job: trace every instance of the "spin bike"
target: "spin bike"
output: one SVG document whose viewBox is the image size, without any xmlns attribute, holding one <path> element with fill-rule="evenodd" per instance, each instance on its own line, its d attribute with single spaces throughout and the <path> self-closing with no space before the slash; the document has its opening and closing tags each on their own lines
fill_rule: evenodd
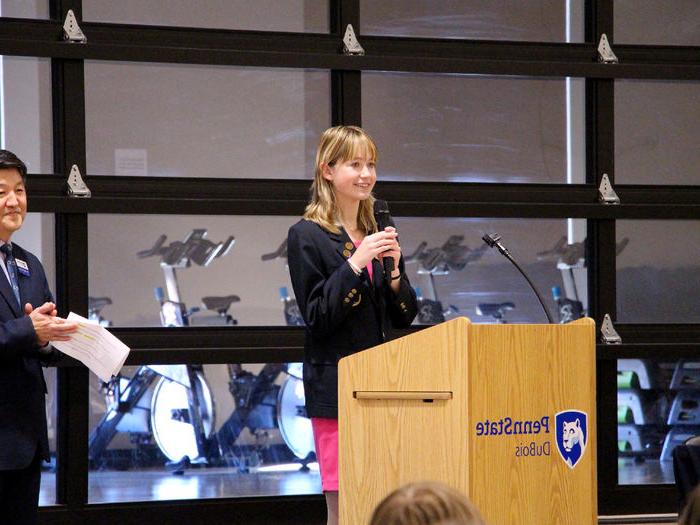
<svg viewBox="0 0 700 525">
<path fill-rule="evenodd" d="M 179 474 L 191 464 L 234 464 L 243 472 L 262 462 L 261 453 L 269 436 L 268 430 L 278 427 L 286 446 L 303 461 L 309 456 L 308 443 L 310 432 L 305 432 L 304 424 L 310 422 L 303 413 L 304 403 L 301 372 L 292 366 L 270 363 L 257 374 L 244 370 L 240 364 L 228 364 L 229 390 L 235 402 L 235 409 L 216 434 L 213 398 L 201 365 L 149 365 L 140 367 L 132 378 L 118 377 L 103 386 L 108 404 L 108 410 L 90 437 L 89 457 L 95 464 L 117 432 L 128 432 L 134 443 L 150 443 L 151 437 L 168 460 L 166 467 Z M 206 239 L 206 230 L 193 230 L 183 242 L 176 241 L 165 247 L 166 236 L 162 235 L 151 249 L 138 252 L 140 258 L 160 256 L 168 295 L 157 287 L 154 294 L 160 305 L 161 325 L 166 326 L 213 325 L 236 325 L 237 321 L 228 313 L 230 306 L 241 299 L 235 295 L 202 298 L 203 308 L 187 309 L 180 299 L 176 270 L 194 265 L 207 266 L 216 258 L 227 254 L 234 241 L 233 237 L 222 243 L 214 244 Z M 246 452 L 235 442 L 246 427 L 256 439 L 252 452 Z M 101 307 L 112 302 L 107 298 L 95 298 L 94 318 L 105 323 L 100 314 Z M 281 385 L 275 383 L 283 371 L 290 375 Z M 285 305 L 294 303 L 287 298 Z M 288 309 L 293 313 L 294 304 Z"/>
<path fill-rule="evenodd" d="M 117 432 L 128 432 L 136 443 L 149 442 L 151 436 L 168 460 L 167 466 L 179 473 L 189 464 L 207 464 L 212 454 L 212 435 L 215 423 L 213 396 L 205 378 L 202 365 L 141 365 L 132 377 L 117 376 L 103 387 L 108 403 L 107 410 L 89 437 L 89 460 L 96 464 Z M 195 229 L 182 242 L 176 241 L 165 247 L 166 235 L 161 235 L 153 247 L 136 254 L 140 258 L 160 256 L 168 297 L 164 296 L 162 289 L 157 288 L 155 295 L 160 304 L 161 325 L 166 326 L 187 326 L 202 309 L 198 307 L 187 310 L 180 299 L 176 270 L 190 267 L 193 263 L 200 266 L 208 266 L 214 259 L 226 255 L 234 243 L 233 235 L 223 242 L 214 243 L 206 239 L 206 229 Z M 202 298 L 203 307 L 216 313 L 207 317 L 206 324 L 237 324 L 227 312 L 232 303 L 241 300 L 237 295 Z M 99 309 L 107 303 L 103 298 L 97 298 L 95 316 L 99 318 Z"/>
<path fill-rule="evenodd" d="M 424 296 L 422 287 L 415 287 L 418 310 L 417 317 L 418 324 L 438 324 L 444 322 L 447 316 L 458 312 L 457 307 L 452 305 L 445 309 L 438 295 L 435 279 L 436 275 L 441 276 L 449 274 L 451 268 L 448 264 L 446 252 L 440 248 L 433 248 L 426 250 L 427 242 L 422 241 L 413 253 L 405 256 L 405 264 L 418 262 L 417 275 L 422 276 L 427 276 L 426 282 L 427 286 L 427 296 Z M 463 266 L 457 269 L 462 270 Z"/>
<path fill-rule="evenodd" d="M 279 372 L 286 374 L 276 393 L 276 422 L 281 435 L 287 446 L 301 463 L 303 471 L 307 469 L 307 464 L 315 459 L 315 450 L 312 431 L 311 422 L 306 413 L 303 380 L 303 363 L 274 364 L 266 365 L 275 367 Z M 303 326 L 304 322 L 299 308 L 296 299 L 290 295 L 287 287 L 283 286 L 279 288 L 280 299 L 282 303 L 285 322 L 287 326 Z M 270 261 L 276 259 L 283 259 L 286 268 L 287 250 L 287 242 L 285 238 L 274 252 L 261 255 L 261 261 Z"/>
</svg>

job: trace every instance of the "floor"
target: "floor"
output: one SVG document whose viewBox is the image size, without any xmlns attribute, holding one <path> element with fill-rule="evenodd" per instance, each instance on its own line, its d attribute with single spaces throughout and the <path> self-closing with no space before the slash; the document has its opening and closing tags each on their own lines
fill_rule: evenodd
<svg viewBox="0 0 700 525">
<path fill-rule="evenodd" d="M 300 471 L 298 465 L 282 466 L 277 464 L 273 470 L 268 470 L 264 467 L 253 473 L 243 473 L 224 468 L 191 469 L 180 475 L 175 475 L 159 469 L 124 471 L 94 471 L 89 473 L 88 503 L 112 503 L 134 501 L 147 501 L 210 498 L 321 494 L 320 476 L 314 464 L 309 472 Z M 55 474 L 45 472 L 42 476 L 40 505 L 52 505 L 55 501 Z"/>
<path fill-rule="evenodd" d="M 161 468 L 124 470 L 89 471 L 88 503 L 109 503 L 208 498 L 321 494 L 320 478 L 316 464 L 311 464 L 309 470 L 303 472 L 296 463 L 259 468 L 254 472 L 243 473 L 231 468 L 192 468 L 179 475 L 166 472 Z M 622 484 L 673 483 L 672 464 L 650 460 L 640 463 L 630 459 L 619 459 L 619 479 Z M 52 505 L 55 501 L 55 474 L 47 471 L 42 474 L 40 505 Z M 622 521 L 613 517 L 601 517 L 600 523 L 605 524 L 623 523 L 627 525 L 667 525 L 675 522 L 671 515 L 659 517 L 659 521 L 650 522 L 647 517 L 634 521 L 627 517 Z"/>
<path fill-rule="evenodd" d="M 636 460 L 632 458 L 620 458 L 618 461 L 618 480 L 621 485 L 654 484 L 674 484 L 674 480 L 673 465 L 671 461 L 661 461 L 653 459 L 646 459 L 642 461 Z"/>
</svg>

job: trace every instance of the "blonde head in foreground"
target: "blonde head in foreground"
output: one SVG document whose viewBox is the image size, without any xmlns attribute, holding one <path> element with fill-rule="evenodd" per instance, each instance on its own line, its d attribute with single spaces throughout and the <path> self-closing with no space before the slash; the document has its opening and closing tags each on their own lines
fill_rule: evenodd
<svg viewBox="0 0 700 525">
<path fill-rule="evenodd" d="M 370 525 L 486 525 L 475 506 L 460 492 L 442 483 L 426 481 L 407 484 L 390 493 L 376 508 L 371 518 Z"/>
</svg>

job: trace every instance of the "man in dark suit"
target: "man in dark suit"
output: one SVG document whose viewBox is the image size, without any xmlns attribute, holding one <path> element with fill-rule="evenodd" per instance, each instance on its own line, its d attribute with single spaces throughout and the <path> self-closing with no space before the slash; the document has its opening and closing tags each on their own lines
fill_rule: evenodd
<svg viewBox="0 0 700 525">
<path fill-rule="evenodd" d="M 2 524 L 37 524 L 41 461 L 49 459 L 45 401 L 46 388 L 41 366 L 53 356 L 49 341 L 70 340 L 70 334 L 77 330 L 77 324 L 58 318 L 42 265 L 36 257 L 10 241 L 12 234 L 21 228 L 27 211 L 27 199 L 25 185 L 26 165 L 11 152 L 0 149 L 0 268 L 0 386 L 0 508 Z"/>
</svg>

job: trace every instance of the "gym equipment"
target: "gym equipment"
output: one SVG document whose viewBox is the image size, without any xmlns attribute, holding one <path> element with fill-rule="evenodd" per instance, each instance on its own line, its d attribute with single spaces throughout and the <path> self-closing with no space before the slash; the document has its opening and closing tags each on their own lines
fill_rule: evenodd
<svg viewBox="0 0 700 525">
<path fill-rule="evenodd" d="M 564 323 L 571 322 L 584 316 L 584 310 L 582 302 L 574 299 L 564 298 L 561 295 L 561 288 L 555 285 L 552 289 L 552 296 L 556 304 L 557 302 L 559 322 L 563 324 Z"/>
<path fill-rule="evenodd" d="M 302 469 L 307 469 L 307 463 L 316 457 L 311 422 L 306 413 L 305 406 L 305 397 L 303 385 L 303 363 L 287 363 L 284 368 L 288 376 L 279 388 L 276 403 L 276 421 L 283 439 L 289 448 L 302 463 Z M 304 321 L 295 298 L 290 295 L 287 286 L 282 286 L 279 290 L 283 306 L 286 325 L 291 326 L 304 326 Z M 270 261 L 278 258 L 284 260 L 287 270 L 287 242 L 285 238 L 275 251 L 261 255 L 261 261 Z"/>
<path fill-rule="evenodd" d="M 92 321 L 101 326 L 107 327 L 111 326 L 111 322 L 101 316 L 101 311 L 104 307 L 112 304 L 112 301 L 110 297 L 96 297 L 88 296 L 88 314 L 87 318 Z"/>
<path fill-rule="evenodd" d="M 689 389 L 700 389 L 700 362 L 696 361 L 691 361 L 679 360 L 674 371 L 670 386 L 670 389 L 674 390 Z"/>
<path fill-rule="evenodd" d="M 503 303 L 479 303 L 475 309 L 477 315 L 482 316 L 491 316 L 497 324 L 506 324 L 505 313 L 515 308 L 514 302 L 505 302 Z"/>
<path fill-rule="evenodd" d="M 651 389 L 654 385 L 652 378 L 652 373 L 650 365 L 647 361 L 639 359 L 617 359 L 618 388 L 631 388 L 638 387 L 642 389 Z"/>
<path fill-rule="evenodd" d="M 405 264 L 418 263 L 417 275 L 427 275 L 428 292 L 425 297 L 421 292 L 421 288 L 416 287 L 417 303 L 418 307 L 417 322 L 421 324 L 438 324 L 445 321 L 447 317 L 457 314 L 459 310 L 454 304 L 444 308 L 439 298 L 435 282 L 435 275 L 446 275 L 453 270 L 462 271 L 468 263 L 478 260 L 483 255 L 488 247 L 480 246 L 473 250 L 462 244 L 464 235 L 451 235 L 442 246 L 426 249 L 428 244 L 425 240 L 421 242 L 413 253 L 404 257 Z"/>
<path fill-rule="evenodd" d="M 418 261 L 421 269 L 428 273 L 446 274 L 451 270 L 461 271 L 468 263 L 473 262 L 481 258 L 487 250 L 487 246 L 481 245 L 475 249 L 471 249 L 466 245 L 461 245 L 464 239 L 464 235 L 451 235 L 442 246 L 426 249 L 428 243 L 424 241 L 421 242 L 413 254 L 405 257 L 405 263 Z"/>
<path fill-rule="evenodd" d="M 672 455 L 673 451 L 678 445 L 682 445 L 693 438 L 700 435 L 700 426 L 683 425 L 672 428 L 667 434 L 663 444 L 663 447 L 660 459 L 662 461 L 672 461 Z"/>
<path fill-rule="evenodd" d="M 692 390 L 680 390 L 676 395 L 672 403 L 667 422 L 670 425 L 700 425 L 700 391 Z"/>
<path fill-rule="evenodd" d="M 107 410 L 89 437 L 89 460 L 97 462 L 117 432 L 128 432 L 138 440 L 148 441 L 151 435 L 169 462 L 165 465 L 179 474 L 189 464 L 207 464 L 211 455 L 211 435 L 215 426 L 215 416 L 213 399 L 201 365 L 149 365 L 139 367 L 132 379 L 119 375 L 103 386 L 108 403 Z M 189 268 L 192 263 L 206 267 L 216 258 L 227 254 L 235 240 L 231 235 L 225 242 L 214 243 L 206 239 L 206 229 L 194 229 L 182 242 L 176 241 L 165 247 L 166 235 L 161 235 L 152 248 L 136 253 L 139 258 L 160 256 L 168 294 L 167 300 L 158 287 L 155 294 L 160 304 L 161 325 L 166 326 L 188 326 L 201 308 L 187 309 L 180 299 L 176 268 Z M 239 300 L 237 296 L 203 297 L 204 308 L 215 311 L 216 324 L 236 324 L 235 320 L 227 313 L 231 304 Z M 109 303 L 102 298 L 93 302 L 94 315 L 99 316 L 99 308 Z M 150 388 L 156 382 L 154 389 Z"/>
</svg>

